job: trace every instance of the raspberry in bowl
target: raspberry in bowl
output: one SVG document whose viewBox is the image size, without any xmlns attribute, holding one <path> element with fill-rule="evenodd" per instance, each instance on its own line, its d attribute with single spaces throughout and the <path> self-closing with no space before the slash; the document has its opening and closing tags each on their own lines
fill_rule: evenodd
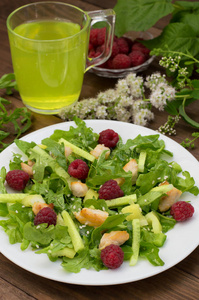
<svg viewBox="0 0 199 300">
<path fill-rule="evenodd" d="M 141 72 L 147 69 L 154 59 L 154 56 L 149 56 L 150 50 L 144 46 L 141 42 L 141 40 L 145 40 L 152 39 L 153 35 L 149 32 L 131 32 L 129 36 L 124 36 L 119 38 L 115 36 L 114 39 L 112 49 L 112 53 L 108 61 L 101 65 L 91 68 L 90 72 L 94 73 L 99 76 L 103 77 L 114 78 L 122 78 L 126 76 L 132 72 L 136 73 Z M 91 29 L 89 49 L 88 57 L 96 57 L 100 56 L 103 51 L 103 46 L 102 41 L 104 40 L 105 32 L 104 28 L 99 29 Z"/>
</svg>

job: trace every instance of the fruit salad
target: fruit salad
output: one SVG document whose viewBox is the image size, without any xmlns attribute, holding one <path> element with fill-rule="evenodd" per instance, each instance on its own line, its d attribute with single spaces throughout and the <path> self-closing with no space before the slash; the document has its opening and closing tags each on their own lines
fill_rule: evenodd
<svg viewBox="0 0 199 300">
<path fill-rule="evenodd" d="M 163 266 L 164 262 L 159 251 L 164 245 L 167 238 L 167 232 L 174 229 L 176 222 L 187 222 L 194 216 L 194 208 L 191 203 L 181 200 L 181 196 L 185 191 L 194 195 L 199 195 L 199 190 L 189 172 L 183 171 L 179 163 L 166 161 L 165 157 L 172 157 L 172 153 L 165 148 L 165 144 L 158 134 L 144 136 L 140 135 L 124 143 L 118 133 L 108 128 L 97 134 L 83 120 L 75 118 L 76 127 L 71 126 L 68 131 L 60 130 L 55 130 L 53 134 L 38 144 L 34 141 L 30 142 L 16 139 L 15 143 L 25 156 L 15 152 L 9 166 L 9 170 L 2 166 L 0 176 L 0 225 L 8 236 L 11 244 L 20 243 L 22 251 L 29 249 L 37 254 L 45 253 L 53 263 L 58 260 L 66 271 L 75 273 L 80 272 L 82 268 L 99 270 L 118 269 L 126 260 L 131 268 L 136 265 L 141 257 L 155 266 Z M 9 186 L 11 193 L 7 192 Z M 184 177 L 180 176 L 181 171 Z"/>
</svg>

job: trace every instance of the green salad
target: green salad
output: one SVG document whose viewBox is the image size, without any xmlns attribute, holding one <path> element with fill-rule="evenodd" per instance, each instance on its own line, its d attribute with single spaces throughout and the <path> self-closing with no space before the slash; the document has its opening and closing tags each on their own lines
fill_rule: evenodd
<svg viewBox="0 0 199 300">
<path fill-rule="evenodd" d="M 181 194 L 188 192 L 195 196 L 199 194 L 199 190 L 189 172 L 182 170 L 181 166 L 174 161 L 170 162 L 173 154 L 165 148 L 165 144 L 158 134 L 143 136 L 139 135 L 133 139 L 128 139 L 125 144 L 120 136 L 116 146 L 109 151 L 104 148 L 96 158 L 92 153 L 98 144 L 99 134 L 94 132 L 92 128 L 87 127 L 85 122 L 77 118 L 75 120 L 76 126 L 71 126 L 68 131 L 60 130 L 55 130 L 51 136 L 42 140 L 41 144 L 37 144 L 33 141 L 29 142 L 17 139 L 14 144 L 26 155 L 14 154 L 7 171 L 5 167 L 1 167 L 0 180 L 0 225 L 8 235 L 10 244 L 20 243 L 22 252 L 28 248 L 33 249 L 36 254 L 45 253 L 52 262 L 59 260 L 62 267 L 69 272 L 78 273 L 82 268 L 91 269 L 98 271 L 107 269 L 101 258 L 102 249 L 109 244 L 118 244 L 124 254 L 123 261 L 129 261 L 129 265 L 133 267 L 139 259 L 145 259 L 155 266 L 163 266 L 164 262 L 159 254 L 159 248 L 163 246 L 167 238 L 166 233 L 175 226 L 176 220 L 171 216 L 170 211 L 172 203 L 177 201 Z M 6 174 L 10 170 L 22 170 L 24 165 L 31 166 L 32 172 L 30 179 L 25 187 L 20 193 L 13 190 L 11 194 L 7 192 Z M 57 217 L 55 226 L 44 223 L 35 226 L 34 221 L 36 216 L 35 209 L 38 205 L 52 208 Z M 122 196 L 107 200 L 99 198 L 99 191 L 103 184 L 110 180 L 115 180 L 123 192 Z M 72 177 L 67 170 L 69 166 L 75 159 L 81 159 L 89 166 L 88 176 L 82 180 Z M 124 168 L 132 159 L 136 165 L 136 174 Z M 81 185 L 85 188 L 83 194 L 75 192 L 72 188 L 72 184 Z M 128 237 L 123 240 L 114 240 L 114 233 L 122 233 Z M 106 216 L 98 225 L 95 216 Z M 89 220 L 82 216 L 83 211 L 87 211 Z M 72 150 L 66 156 L 66 149 Z M 178 197 L 173 197 L 173 190 Z M 105 245 L 101 242 L 105 239 Z"/>
</svg>

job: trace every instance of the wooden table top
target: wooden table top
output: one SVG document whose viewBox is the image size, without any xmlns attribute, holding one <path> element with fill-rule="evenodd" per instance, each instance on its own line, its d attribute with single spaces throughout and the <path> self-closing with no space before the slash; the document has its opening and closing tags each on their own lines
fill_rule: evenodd
<svg viewBox="0 0 199 300">
<path fill-rule="evenodd" d="M 188 257 L 175 266 L 164 272 L 149 278 L 135 282 L 120 285 L 99 287 L 89 286 L 84 286 L 61 283 L 37 276 L 19 267 L 0 254 L 0 299 L 4 300 L 23 299 L 39 299 L 43 300 L 58 299 L 83 300 L 90 299 L 154 299 L 198 299 L 199 291 L 199 246 Z M 13 72 L 6 26 L 6 19 L 10 12 L 28 2 L 25 0 L 11 1 L 1 0 L 0 8 L 0 75 Z M 80 99 L 94 97 L 101 91 L 114 87 L 117 81 L 116 79 L 102 78 L 88 72 L 85 75 Z M 70 3 L 88 11 L 104 8 L 113 8 L 117 0 L 76 0 L 62 1 L 62 2 Z M 48 116 L 32 113 L 32 125 L 27 133 L 29 133 L 46 126 L 58 123 L 63 122 L 58 116 Z M 190 138 L 194 129 L 181 119 L 176 128 L 177 132 L 177 136 L 170 137 L 180 144 L 186 137 Z M 167 120 L 167 113 L 155 111 L 155 120 L 147 127 L 156 130 Z M 11 96 L 6 96 L 2 90 L 0 95 L 11 101 L 10 109 L 13 110 L 18 107 L 23 107 L 23 104 L 17 91 Z M 199 123 L 199 112 L 198 101 L 196 101 L 187 108 L 187 113 Z M 169 21 L 169 16 L 160 20 L 150 31 L 157 36 Z M 155 71 L 162 70 L 156 58 L 151 66 L 143 75 L 151 74 Z M 197 141 L 194 149 L 189 150 L 199 161 L 199 142 Z M 28 1 L 32 3 L 37 1 Z"/>
</svg>

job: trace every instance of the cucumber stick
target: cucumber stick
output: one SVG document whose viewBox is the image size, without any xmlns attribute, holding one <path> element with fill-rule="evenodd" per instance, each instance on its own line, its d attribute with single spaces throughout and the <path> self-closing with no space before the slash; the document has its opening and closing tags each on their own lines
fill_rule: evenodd
<svg viewBox="0 0 199 300">
<path fill-rule="evenodd" d="M 13 193 L 9 194 L 0 194 L 0 203 L 9 203 L 22 202 L 22 201 L 26 196 L 27 198 L 27 194 L 19 193 Z"/>
<path fill-rule="evenodd" d="M 139 255 L 140 241 L 140 220 L 138 219 L 133 219 L 132 224 L 132 230 L 133 236 L 132 245 L 132 249 L 133 253 L 130 259 L 130 266 L 134 266 L 137 263 Z"/>
<path fill-rule="evenodd" d="M 75 224 L 67 211 L 62 211 L 62 214 L 61 212 L 64 222 L 65 226 L 69 227 L 68 228 L 68 231 L 72 241 L 74 249 L 77 253 L 80 249 L 81 251 L 84 247 L 84 245 L 80 235 L 75 225 Z"/>
<path fill-rule="evenodd" d="M 131 194 L 133 195 L 128 195 L 126 196 L 113 199 L 109 200 L 106 200 L 106 203 L 109 208 L 120 206 L 127 205 L 131 204 L 137 201 L 137 197 L 136 194 Z"/>
<path fill-rule="evenodd" d="M 146 152 L 145 151 L 141 151 L 140 154 L 138 162 L 138 171 L 142 173 L 144 172 L 144 168 L 146 159 Z"/>
<path fill-rule="evenodd" d="M 82 149 L 78 147 L 73 144 L 62 138 L 59 141 L 59 143 L 63 143 L 66 146 L 71 148 L 75 154 L 76 154 L 92 162 L 94 162 L 95 158 L 94 156 Z"/>
</svg>

